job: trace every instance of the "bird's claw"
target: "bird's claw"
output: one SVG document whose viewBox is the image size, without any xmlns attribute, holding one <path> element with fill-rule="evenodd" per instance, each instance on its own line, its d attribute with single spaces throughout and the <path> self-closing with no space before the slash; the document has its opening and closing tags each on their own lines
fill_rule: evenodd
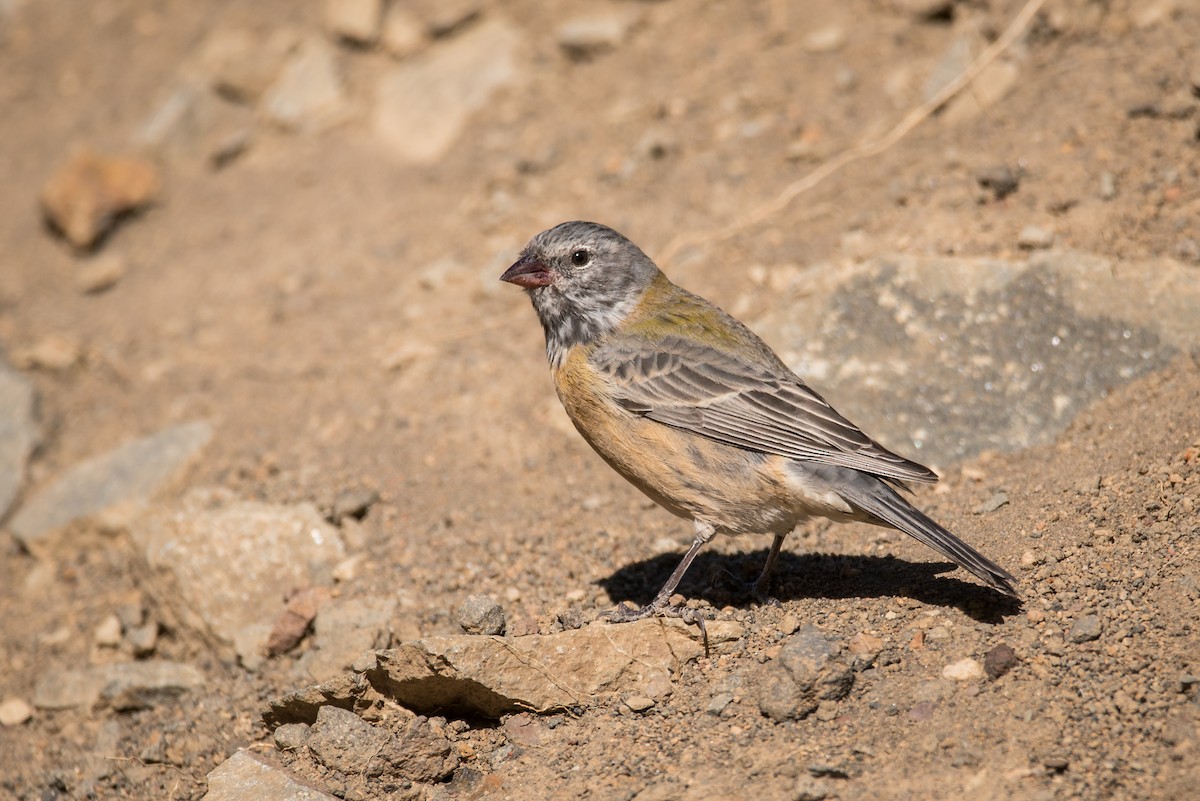
<svg viewBox="0 0 1200 801">
<path fill-rule="evenodd" d="M 699 610 L 680 605 L 676 605 L 656 601 L 636 609 L 622 604 L 613 609 L 602 612 L 596 617 L 614 623 L 627 623 L 651 617 L 677 618 L 688 624 L 695 625 L 699 628 L 703 639 L 706 657 L 709 652 L 709 643 L 704 613 Z"/>
</svg>

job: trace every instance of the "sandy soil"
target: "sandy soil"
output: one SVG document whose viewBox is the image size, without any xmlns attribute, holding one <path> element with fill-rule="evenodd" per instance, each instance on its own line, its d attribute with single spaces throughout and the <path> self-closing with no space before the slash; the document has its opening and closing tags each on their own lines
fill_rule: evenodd
<svg viewBox="0 0 1200 801">
<path fill-rule="evenodd" d="M 129 272 L 108 292 L 83 294 L 75 283 L 83 258 L 48 230 L 37 210 L 38 190 L 75 145 L 130 153 L 134 136 L 215 29 L 321 31 L 320 3 L 112 3 L 0 3 L 0 142 L 0 350 L 13 354 L 56 334 L 80 343 L 80 361 L 64 370 L 30 368 L 44 441 L 30 464 L 27 489 L 39 487 L 77 461 L 175 421 L 208 418 L 219 432 L 186 479 L 248 498 L 329 506 L 343 489 L 374 488 L 380 496 L 363 521 L 365 557 L 342 596 L 401 598 L 404 637 L 458 632 L 455 611 L 472 592 L 500 598 L 511 620 L 552 631 L 570 609 L 584 615 L 652 595 L 690 535 L 686 525 L 648 503 L 596 458 L 567 425 L 546 376 L 540 332 L 525 297 L 495 279 L 533 233 L 566 218 L 603 220 L 656 254 L 678 234 L 716 228 L 768 200 L 824 159 L 886 130 L 922 101 L 922 84 L 955 37 L 994 37 L 1020 9 L 1017 2 L 944 3 L 953 12 L 930 19 L 891 2 L 612 3 L 603 10 L 638 15 L 612 51 L 581 62 L 564 57 L 554 33 L 563 21 L 595 9 L 589 3 L 479 2 L 482 18 L 505 16 L 523 32 L 521 79 L 479 109 L 449 154 L 434 165 L 406 165 L 372 134 L 364 110 L 372 78 L 395 62 L 382 50 L 340 46 L 351 112 L 332 128 L 295 134 L 259 124 L 247 152 L 216 170 L 197 145 L 155 154 L 165 182 L 161 201 L 116 229 L 101 247 L 126 258 Z M 685 665 L 667 699 L 636 713 L 621 699 L 531 721 L 453 724 L 461 764 L 446 784 L 414 788 L 335 775 L 305 757 L 280 757 L 323 789 L 348 798 L 727 798 L 750 787 L 763 798 L 1192 798 L 1200 785 L 1197 620 L 1200 360 L 1184 353 L 1166 370 L 1122 387 L 1081 415 L 1054 445 L 950 465 L 939 489 L 916 494 L 921 505 L 1019 576 L 1025 601 L 1007 606 L 903 537 L 862 527 L 813 526 L 792 537 L 775 588 L 781 607 L 759 607 L 713 583 L 722 570 L 752 575 L 767 541 L 719 541 L 695 563 L 680 592 L 746 627 L 741 649 Z M 785 209 L 724 242 L 686 252 L 671 267 L 675 279 L 730 308 L 747 288 L 749 268 L 902 253 L 1014 257 L 1026 225 L 1052 227 L 1059 245 L 1124 261 L 1167 256 L 1194 263 L 1200 209 L 1199 14 L 1193 3 L 1050 2 L 1017 47 L 1019 76 L 1004 97 L 958 122 L 934 116 L 885 153 L 850 164 Z M 261 716 L 268 701 L 296 687 L 291 669 L 305 645 L 250 672 L 224 661 L 183 628 L 163 630 L 156 655 L 197 666 L 208 684 L 186 702 L 137 711 L 38 711 L 26 724 L 0 729 L 0 789 L 15 798 L 200 798 L 211 770 L 240 748 L 275 749 Z M 123 535 L 95 531 L 32 555 L 6 534 L 0 572 L 0 696 L 28 699 L 46 669 L 119 659 L 93 642 L 95 627 L 120 604 L 145 598 L 134 550 Z M 862 633 L 883 641 L 846 698 L 801 721 L 775 722 L 761 712 L 754 690 L 786 634 L 809 622 L 846 644 Z M 942 679 L 944 666 L 1004 643 L 1021 659 L 1005 677 L 970 684 Z M 1020 191 L 1000 201 L 980 186 L 979 174 L 1002 165 L 1020 172 Z M 1091 613 L 1104 619 L 1100 638 L 1073 643 L 1072 626 Z M 843 33 L 832 50 L 805 37 L 830 25 Z M 983 515 L 971 512 L 1001 490 L 1009 503 Z"/>
</svg>

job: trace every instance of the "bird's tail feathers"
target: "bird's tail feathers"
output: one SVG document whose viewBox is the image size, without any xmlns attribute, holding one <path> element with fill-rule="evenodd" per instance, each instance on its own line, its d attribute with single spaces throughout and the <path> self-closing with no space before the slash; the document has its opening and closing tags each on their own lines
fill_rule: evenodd
<svg viewBox="0 0 1200 801">
<path fill-rule="evenodd" d="M 991 588 L 1015 598 L 1019 597 L 1015 587 L 1015 577 L 964 542 L 909 503 L 891 487 L 880 481 L 871 486 L 839 487 L 838 491 L 848 502 L 888 525 L 906 533 L 935 550 L 961 567 L 975 575 Z"/>
</svg>

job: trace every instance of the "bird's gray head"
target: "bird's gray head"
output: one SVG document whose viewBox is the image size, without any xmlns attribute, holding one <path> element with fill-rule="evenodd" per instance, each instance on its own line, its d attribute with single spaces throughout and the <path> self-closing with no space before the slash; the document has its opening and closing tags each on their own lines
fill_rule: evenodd
<svg viewBox="0 0 1200 801">
<path fill-rule="evenodd" d="M 524 249 L 519 259 L 500 278 L 526 289 L 544 329 L 550 363 L 557 366 L 571 346 L 591 341 L 609 332 L 621 322 L 660 273 L 652 261 L 634 244 L 616 231 L 597 223 L 574 221 L 560 224 L 535 236 Z"/>
</svg>

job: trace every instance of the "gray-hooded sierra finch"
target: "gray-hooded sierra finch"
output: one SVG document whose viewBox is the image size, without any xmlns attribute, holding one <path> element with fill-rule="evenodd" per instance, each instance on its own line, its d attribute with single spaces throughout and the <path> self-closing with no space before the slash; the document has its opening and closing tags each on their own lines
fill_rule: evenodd
<svg viewBox="0 0 1200 801">
<path fill-rule="evenodd" d="M 935 473 L 878 445 L 805 384 L 755 333 L 711 303 L 673 284 L 639 248 L 616 231 L 594 222 L 566 222 L 535 236 L 501 279 L 526 289 L 545 332 L 547 354 L 559 398 L 579 433 L 610 466 L 661 506 L 695 524 L 695 540 L 654 600 L 639 610 L 619 609 L 614 618 L 631 620 L 670 610 L 669 599 L 700 548 L 717 534 L 769 533 L 775 536 L 754 593 L 761 598 L 768 591 L 771 571 L 786 536 L 801 521 L 817 515 L 837 521 L 861 521 L 904 531 L 983 580 L 989 587 L 1015 598 L 1014 577 L 914 507 L 897 490 L 907 482 L 936 483 Z"/>
</svg>

